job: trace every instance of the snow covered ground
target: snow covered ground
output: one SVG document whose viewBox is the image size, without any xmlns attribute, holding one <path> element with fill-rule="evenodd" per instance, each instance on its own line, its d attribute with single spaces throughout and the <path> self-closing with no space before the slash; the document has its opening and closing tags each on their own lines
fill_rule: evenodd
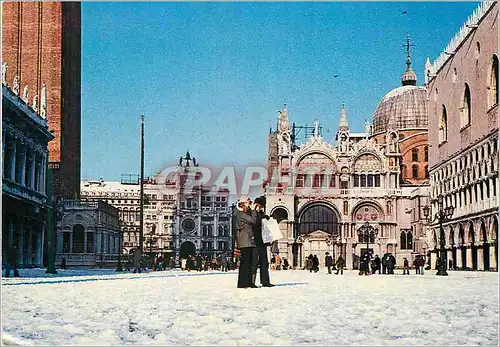
<svg viewBox="0 0 500 347">
<path fill-rule="evenodd" d="M 383 275 L 359 276 L 353 271 L 346 271 L 343 276 L 328 275 L 323 272 L 312 274 L 305 271 L 284 271 L 271 273 L 272 281 L 279 285 L 273 288 L 236 289 L 236 272 L 223 273 L 217 272 L 202 273 L 170 271 L 135 274 L 101 270 L 97 272 L 67 270 L 48 277 L 41 277 L 43 270 L 25 270 L 24 277 L 31 271 L 31 278 L 11 278 L 2 280 L 2 308 L 3 338 L 6 343 L 30 343 L 36 345 L 116 345 L 130 344 L 151 345 L 438 345 L 498 345 L 499 313 L 498 274 L 479 272 L 451 272 L 449 277 L 437 277 L 434 272 L 428 272 L 423 276 Z"/>
</svg>

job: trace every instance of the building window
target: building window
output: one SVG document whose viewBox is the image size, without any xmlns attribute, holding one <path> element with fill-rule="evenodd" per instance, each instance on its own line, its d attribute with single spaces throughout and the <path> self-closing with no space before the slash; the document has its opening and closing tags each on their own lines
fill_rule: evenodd
<svg viewBox="0 0 500 347">
<path fill-rule="evenodd" d="M 298 174 L 296 180 L 296 187 L 300 187 L 298 188 L 304 187 L 304 174 Z"/>
<path fill-rule="evenodd" d="M 415 148 L 415 149 L 412 150 L 412 161 L 417 162 L 418 162 L 418 154 L 419 150 Z"/>
<path fill-rule="evenodd" d="M 411 230 L 402 230 L 400 236 L 400 249 L 403 250 L 412 250 L 413 248 L 413 239 Z"/>
<path fill-rule="evenodd" d="M 427 145 L 424 149 L 424 161 L 428 161 L 428 147 Z"/>
<path fill-rule="evenodd" d="M 470 125 L 471 119 L 471 98 L 469 85 L 466 82 L 463 97 L 463 101 L 461 109 L 460 118 L 460 125 L 461 129 Z"/>
<path fill-rule="evenodd" d="M 412 168 L 412 178 L 414 179 L 418 179 L 418 165 L 413 165 Z"/>
<path fill-rule="evenodd" d="M 366 176 L 367 175 L 364 174 L 360 175 L 360 187 L 366 187 Z"/>
<path fill-rule="evenodd" d="M 314 174 L 313 177 L 313 187 L 320 187 L 320 175 L 318 174 Z"/>
<path fill-rule="evenodd" d="M 359 181 L 360 179 L 359 175 L 355 174 L 354 177 L 354 187 L 358 187 L 360 186 Z"/>
<path fill-rule="evenodd" d="M 429 172 L 427 164 L 425 167 L 425 178 L 428 179 L 429 179 Z"/>
<path fill-rule="evenodd" d="M 443 142 L 447 141 L 447 112 L 446 107 L 444 104 L 442 107 L 442 111 L 439 126 L 439 144 L 443 143 Z"/>
<path fill-rule="evenodd" d="M 492 67 L 490 77 L 490 81 L 488 89 L 489 89 L 489 107 L 491 107 L 497 104 L 498 104 L 499 98 L 499 61 L 497 56 L 493 54 L 492 61 Z"/>
<path fill-rule="evenodd" d="M 375 180 L 375 187 L 380 187 L 380 174 L 376 174 L 375 176 L 374 174 Z"/>
<path fill-rule="evenodd" d="M 367 177 L 367 187 L 373 187 L 374 185 L 373 175 L 372 174 L 368 174 Z"/>
<path fill-rule="evenodd" d="M 332 174 L 330 180 L 330 187 L 336 187 L 336 175 L 334 174 Z"/>
<path fill-rule="evenodd" d="M 348 201 L 344 201 L 343 204 L 343 209 L 344 215 L 348 215 L 349 211 Z"/>
</svg>

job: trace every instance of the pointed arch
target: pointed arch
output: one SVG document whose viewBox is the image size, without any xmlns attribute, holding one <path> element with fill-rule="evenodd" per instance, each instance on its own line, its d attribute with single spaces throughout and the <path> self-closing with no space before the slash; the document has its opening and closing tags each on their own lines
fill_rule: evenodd
<svg viewBox="0 0 500 347">
<path fill-rule="evenodd" d="M 461 110 L 460 117 L 460 127 L 461 129 L 467 127 L 471 122 L 471 94 L 469 85 L 465 82 L 464 88 L 462 105 L 460 109 Z"/>
<path fill-rule="evenodd" d="M 488 96 L 488 104 L 489 108 L 493 107 L 493 106 L 498 104 L 499 100 L 499 60 L 497 55 L 493 54 L 492 59 L 492 64 L 489 79 L 488 87 L 489 91 Z"/>
<path fill-rule="evenodd" d="M 439 144 L 447 141 L 447 129 L 448 131 L 447 124 L 447 112 L 446 107 L 443 103 L 442 108 L 442 110 L 440 118 L 439 127 Z"/>
</svg>

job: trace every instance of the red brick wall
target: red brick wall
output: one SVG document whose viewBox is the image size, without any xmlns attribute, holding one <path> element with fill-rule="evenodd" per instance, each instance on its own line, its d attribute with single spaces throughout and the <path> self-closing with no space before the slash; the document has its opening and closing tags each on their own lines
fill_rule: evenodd
<svg viewBox="0 0 500 347">
<path fill-rule="evenodd" d="M 81 132 L 80 128 L 81 64 L 80 60 L 81 52 L 81 16 L 80 3 L 42 2 L 3 2 L 2 35 L 2 49 L 3 61 L 8 63 L 7 82 L 11 86 L 16 73 L 20 79 L 20 95 L 27 84 L 29 92 L 29 104 L 32 105 L 34 95 L 39 95 L 39 108 L 42 84 L 47 86 L 47 115 L 49 127 L 55 137 L 49 144 L 49 162 L 60 163 L 59 177 L 54 180 L 54 197 L 74 198 L 79 196 L 80 166 L 80 144 Z"/>
</svg>

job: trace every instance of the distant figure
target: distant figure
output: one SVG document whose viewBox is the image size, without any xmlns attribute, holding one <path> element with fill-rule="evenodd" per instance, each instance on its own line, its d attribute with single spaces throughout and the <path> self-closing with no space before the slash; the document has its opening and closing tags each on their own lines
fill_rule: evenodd
<svg viewBox="0 0 500 347">
<path fill-rule="evenodd" d="M 448 264 L 449 271 L 450 270 L 454 270 L 453 264 L 453 260 L 451 259 L 449 259 Z"/>
<path fill-rule="evenodd" d="M 313 256 L 311 253 L 308 257 L 306 265 L 306 267 L 311 273 L 313 270 Z"/>
<path fill-rule="evenodd" d="M 313 268 L 314 272 L 318 272 L 319 270 L 319 260 L 317 256 L 318 255 L 314 255 L 313 258 Z"/>
<path fill-rule="evenodd" d="M 283 270 L 287 270 L 289 267 L 290 266 L 288 261 L 287 258 L 283 258 Z"/>
<path fill-rule="evenodd" d="M 403 275 L 405 274 L 409 275 L 410 274 L 409 271 L 409 262 L 407 258 L 404 258 L 403 267 Z"/>
<path fill-rule="evenodd" d="M 66 269 L 67 267 L 66 259 L 67 258 L 63 257 L 61 263 L 61 269 Z"/>
<path fill-rule="evenodd" d="M 420 274 L 420 257 L 421 256 L 417 255 L 414 260 L 413 263 L 413 265 L 415 269 L 415 274 Z"/>
<path fill-rule="evenodd" d="M 7 255 L 7 261 L 5 273 L 5 277 L 9 277 L 10 275 L 10 270 L 12 269 L 14 273 L 14 277 L 20 277 L 18 269 L 18 250 L 17 246 L 12 245 L 8 250 Z"/>
<path fill-rule="evenodd" d="M 202 259 L 201 254 L 198 254 L 196 257 L 196 267 L 198 272 L 201 272 L 202 270 Z"/>
<path fill-rule="evenodd" d="M 333 259 L 329 252 L 326 252 L 325 261 L 325 267 L 327 267 L 328 274 L 332 274 Z"/>
<path fill-rule="evenodd" d="M 134 269 L 133 273 L 141 273 L 141 263 L 142 253 L 139 247 L 134 251 L 133 258 L 133 263 Z"/>
<path fill-rule="evenodd" d="M 342 276 L 343 274 L 343 269 L 345 265 L 345 262 L 342 256 L 341 254 L 336 261 L 336 266 L 337 270 L 336 275 L 340 274 L 339 273 L 340 270 L 341 274 Z"/>
</svg>

